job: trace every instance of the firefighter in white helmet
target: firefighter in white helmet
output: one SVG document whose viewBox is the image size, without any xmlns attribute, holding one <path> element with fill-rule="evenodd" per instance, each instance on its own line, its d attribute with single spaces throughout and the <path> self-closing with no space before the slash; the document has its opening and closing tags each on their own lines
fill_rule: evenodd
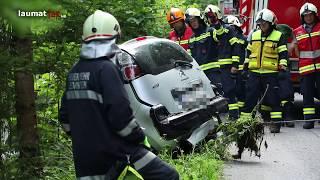
<svg viewBox="0 0 320 180">
<path fill-rule="evenodd" d="M 229 25 L 233 29 L 238 40 L 238 44 L 240 45 L 240 52 L 239 57 L 240 55 L 239 67 L 239 71 L 237 75 L 236 88 L 236 95 L 238 103 L 239 110 L 242 110 L 243 106 L 244 108 L 245 96 L 245 82 L 247 79 L 246 77 L 242 76 L 243 65 L 245 58 L 245 53 L 247 45 L 247 38 L 243 33 L 242 29 L 241 28 L 241 24 L 239 20 L 236 16 L 232 15 L 228 15 L 224 20 L 225 23 Z"/>
<path fill-rule="evenodd" d="M 237 27 L 241 27 L 241 24 L 239 20 L 236 16 L 232 15 L 228 15 L 224 20 L 225 23 L 236 26 Z"/>
<path fill-rule="evenodd" d="M 303 103 L 304 107 L 303 109 L 304 119 L 314 119 L 316 112 L 314 101 L 314 97 L 317 97 L 316 93 L 320 94 L 320 30 L 320 25 L 319 20 L 317 14 L 317 7 L 310 3 L 305 3 L 300 10 L 300 15 L 302 24 L 294 30 L 295 40 L 293 41 L 295 46 L 296 54 L 299 58 L 299 70 L 301 77 L 301 89 L 303 96 Z M 308 129 L 314 128 L 314 121 L 310 122 L 306 122 L 303 126 L 303 128 Z"/>
<path fill-rule="evenodd" d="M 209 23 L 212 28 L 215 28 L 216 32 L 216 38 L 218 41 L 218 48 L 217 46 L 218 54 L 218 61 L 220 66 L 222 87 L 224 92 L 224 95 L 227 99 L 228 97 L 229 117 L 230 120 L 234 120 L 238 119 L 239 115 L 239 109 L 238 104 L 236 98 L 236 79 L 238 71 L 238 67 L 240 59 L 240 46 L 236 37 L 234 30 L 227 25 L 222 21 L 222 15 L 220 10 L 217 6 L 209 4 L 205 9 L 204 13 L 208 23 Z"/>
<path fill-rule="evenodd" d="M 120 37 L 120 26 L 116 18 L 109 13 L 98 10 L 87 18 L 83 26 L 83 42 L 81 50 L 80 59 L 72 68 L 68 75 L 66 82 L 66 90 L 62 99 L 62 103 L 59 113 L 59 119 L 64 129 L 72 137 L 74 160 L 77 179 L 81 180 L 90 179 L 116 179 L 122 173 L 128 170 L 137 176 L 146 179 L 170 179 L 174 180 L 179 179 L 178 173 L 161 160 L 148 149 L 150 146 L 141 128 L 135 120 L 121 77 L 118 69 L 114 62 L 117 61 L 115 54 L 121 52 L 116 44 L 116 40 Z"/>
<path fill-rule="evenodd" d="M 274 13 L 268 9 L 262 9 L 257 15 L 255 21 L 261 29 L 253 32 L 250 42 L 248 42 L 246 57 L 244 65 L 244 71 L 249 71 L 249 78 L 246 87 L 246 95 L 245 106 L 240 116 L 252 116 L 251 112 L 257 104 L 258 100 L 265 94 L 263 98 L 263 103 L 271 108 L 270 114 L 271 121 L 276 123 L 270 124 L 270 131 L 273 133 L 279 133 L 280 131 L 281 124 L 275 122 L 282 120 L 282 112 L 280 106 L 280 99 L 278 89 L 278 77 L 279 71 L 286 71 L 288 59 L 288 52 L 285 38 L 281 32 L 275 29 L 277 19 Z"/>
<path fill-rule="evenodd" d="M 215 29 L 208 27 L 204 21 L 204 18 L 200 10 L 196 8 L 188 8 L 185 15 L 186 17 L 186 21 L 193 30 L 193 34 L 189 40 L 189 45 L 191 52 L 192 57 L 197 61 L 201 68 L 207 76 L 212 83 L 219 87 L 219 90 L 221 90 L 220 70 L 220 66 L 218 62 L 217 55 L 217 42 L 215 38 Z"/>
</svg>

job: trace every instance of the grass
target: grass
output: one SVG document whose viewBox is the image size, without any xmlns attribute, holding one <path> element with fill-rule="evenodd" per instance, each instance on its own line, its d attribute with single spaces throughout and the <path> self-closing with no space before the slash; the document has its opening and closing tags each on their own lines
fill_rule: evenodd
<svg viewBox="0 0 320 180">
<path fill-rule="evenodd" d="M 223 145 L 217 149 L 216 147 L 219 143 L 216 141 L 211 141 L 207 143 L 202 145 L 200 149 L 195 152 L 188 154 L 184 154 L 180 155 L 178 159 L 172 159 L 170 152 L 163 152 L 158 156 L 162 159 L 168 163 L 177 170 L 180 176 L 180 179 L 185 180 L 192 180 L 196 179 L 207 180 L 216 180 L 221 179 L 223 173 L 223 169 L 224 165 L 223 160 L 226 156 L 226 150 Z"/>
<path fill-rule="evenodd" d="M 237 121 L 223 124 L 217 129 L 224 133 L 218 138 L 204 143 L 198 148 L 190 153 L 182 153 L 177 159 L 172 159 L 171 151 L 167 150 L 160 153 L 159 155 L 161 159 L 168 163 L 178 171 L 181 180 L 195 180 L 199 179 L 204 180 L 216 180 L 223 179 L 224 160 L 227 160 L 231 158 L 230 154 L 228 151 L 229 146 L 235 142 L 244 148 L 254 151 L 258 150 L 258 154 L 260 154 L 260 147 L 263 136 L 263 129 L 261 129 L 261 120 L 259 116 L 258 118 L 241 118 Z M 42 144 L 43 154 L 43 162 L 44 162 L 42 178 L 47 180 L 64 179 L 74 179 L 75 177 L 71 148 L 71 144 L 69 138 L 59 137 L 59 143 L 57 143 L 57 139 Z M 17 166 L 17 157 L 12 157 L 3 163 L 6 165 L 6 172 L 5 179 L 19 179 L 15 172 L 18 172 Z"/>
<path fill-rule="evenodd" d="M 255 118 L 247 117 L 242 117 L 236 121 L 222 124 L 217 128 L 223 134 L 218 138 L 205 143 L 195 152 L 195 151 L 190 154 L 183 154 L 177 159 L 172 159 L 170 152 L 163 152 L 159 155 L 163 160 L 167 162 L 178 171 L 180 175 L 180 179 L 185 180 L 201 179 L 202 180 L 214 180 L 223 179 L 224 160 L 229 160 L 231 156 L 228 150 L 231 145 L 235 143 L 239 149 L 238 153 L 237 158 L 241 158 L 241 155 L 244 149 L 254 151 L 256 156 L 260 156 L 260 149 L 264 134 L 262 120 L 260 116 L 256 116 Z"/>
</svg>

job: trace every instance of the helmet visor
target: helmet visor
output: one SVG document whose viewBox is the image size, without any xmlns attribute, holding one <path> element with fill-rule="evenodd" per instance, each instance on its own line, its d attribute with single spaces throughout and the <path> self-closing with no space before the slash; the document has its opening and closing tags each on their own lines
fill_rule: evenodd
<svg viewBox="0 0 320 180">
<path fill-rule="evenodd" d="M 314 11 L 306 10 L 301 14 L 303 15 L 312 14 L 313 12 Z"/>
<path fill-rule="evenodd" d="M 256 23 L 258 25 L 266 23 L 267 21 L 264 20 L 260 18 L 260 19 L 257 20 Z"/>
<path fill-rule="evenodd" d="M 206 13 L 206 14 L 208 18 L 216 17 L 216 14 L 214 12 L 210 11 Z"/>
</svg>

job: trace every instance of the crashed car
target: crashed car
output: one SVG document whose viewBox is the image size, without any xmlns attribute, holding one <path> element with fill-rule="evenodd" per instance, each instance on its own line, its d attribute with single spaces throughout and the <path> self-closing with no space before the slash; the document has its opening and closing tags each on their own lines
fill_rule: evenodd
<svg viewBox="0 0 320 180">
<path fill-rule="evenodd" d="M 122 52 L 117 55 L 118 57 L 116 63 L 121 71 L 129 98 L 135 117 L 147 136 L 152 147 L 156 150 L 160 150 L 166 147 L 171 148 L 175 148 L 179 143 L 186 142 L 194 146 L 206 137 L 215 127 L 218 123 L 219 118 L 217 113 L 226 111 L 227 105 L 226 99 L 219 95 L 197 63 L 183 48 L 176 43 L 167 39 L 151 37 L 141 37 L 125 42 L 119 46 Z"/>
</svg>

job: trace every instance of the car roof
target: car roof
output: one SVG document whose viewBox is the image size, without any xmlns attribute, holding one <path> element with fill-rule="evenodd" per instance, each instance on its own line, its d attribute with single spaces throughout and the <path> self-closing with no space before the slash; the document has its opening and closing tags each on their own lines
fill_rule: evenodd
<svg viewBox="0 0 320 180">
<path fill-rule="evenodd" d="M 173 44 L 177 44 L 177 43 L 168 39 L 163 38 L 159 38 L 151 36 L 147 36 L 145 37 L 141 37 L 130 40 L 125 42 L 118 46 L 120 47 L 120 48 L 129 52 L 130 52 L 138 50 L 139 47 L 149 44 L 167 43 Z"/>
</svg>

